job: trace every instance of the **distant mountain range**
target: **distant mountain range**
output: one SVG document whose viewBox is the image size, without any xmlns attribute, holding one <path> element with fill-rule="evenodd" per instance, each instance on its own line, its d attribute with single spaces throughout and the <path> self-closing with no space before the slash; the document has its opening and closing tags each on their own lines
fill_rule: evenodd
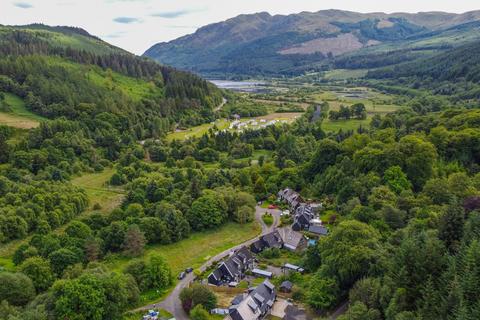
<svg viewBox="0 0 480 320">
<path fill-rule="evenodd" d="M 440 51 L 449 49 L 480 38 L 479 26 L 480 10 L 459 14 L 441 12 L 403 13 L 360 13 L 336 10 L 325 10 L 313 13 L 307 12 L 289 15 L 271 15 L 265 12 L 247 15 L 240 15 L 234 18 L 200 28 L 194 33 L 169 42 L 156 44 L 143 54 L 164 64 L 206 75 L 292 75 L 335 66 L 345 67 L 353 55 L 369 56 L 395 52 L 394 57 L 410 60 Z M 381 59 L 384 65 L 388 64 L 386 57 Z M 400 55 L 399 49 L 404 50 Z M 378 61 L 372 64 L 377 66 Z"/>
</svg>

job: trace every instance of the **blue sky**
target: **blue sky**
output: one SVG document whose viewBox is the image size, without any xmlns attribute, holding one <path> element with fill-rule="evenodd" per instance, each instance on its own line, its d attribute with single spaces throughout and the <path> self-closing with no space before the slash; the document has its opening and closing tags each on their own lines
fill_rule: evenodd
<svg viewBox="0 0 480 320">
<path fill-rule="evenodd" d="M 158 42 L 171 40 L 186 34 L 193 33 L 198 27 L 230 18 L 242 13 L 253 13 L 263 11 L 267 11 L 273 14 L 286 14 L 304 11 L 316 11 L 324 9 L 340 9 L 363 12 L 396 12 L 441 11 L 455 12 L 459 13 L 474 10 L 480 10 L 479 0 L 404 0 L 400 1 L 382 0 L 240 0 L 233 1 L 229 0 L 21 0 L 17 1 L 5 0 L 0 0 L 0 23 L 5 25 L 26 24 L 37 22 L 52 25 L 65 25 L 81 27 L 93 34 L 115 45 L 137 54 L 141 54 L 152 45 Z"/>
</svg>

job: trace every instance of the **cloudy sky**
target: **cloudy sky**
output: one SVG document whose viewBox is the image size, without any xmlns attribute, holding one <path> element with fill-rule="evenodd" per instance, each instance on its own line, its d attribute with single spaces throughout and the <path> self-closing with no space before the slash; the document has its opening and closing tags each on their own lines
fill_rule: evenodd
<svg viewBox="0 0 480 320">
<path fill-rule="evenodd" d="M 197 28 L 207 24 L 224 20 L 242 13 L 253 13 L 263 11 L 267 11 L 273 14 L 286 14 L 304 11 L 315 11 L 332 8 L 363 12 L 392 12 L 445 11 L 458 13 L 480 9 L 480 4 L 478 0 L 405 0 L 398 1 L 382 0 L 232 0 L 47 0 L 0 0 L 0 24 L 9 25 L 27 24 L 36 22 L 52 25 L 65 25 L 82 27 L 91 33 L 113 44 L 137 54 L 141 54 L 152 45 L 158 42 L 171 40 L 183 35 L 194 32 Z"/>
</svg>

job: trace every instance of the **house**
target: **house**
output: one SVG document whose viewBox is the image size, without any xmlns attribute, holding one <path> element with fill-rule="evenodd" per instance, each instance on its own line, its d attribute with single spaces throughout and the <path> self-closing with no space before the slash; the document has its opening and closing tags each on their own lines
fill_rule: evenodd
<svg viewBox="0 0 480 320">
<path fill-rule="evenodd" d="M 283 241 L 278 231 L 275 231 L 260 237 L 258 240 L 251 244 L 250 249 L 253 253 L 259 253 L 268 248 L 277 248 L 279 249 L 283 247 Z"/>
<path fill-rule="evenodd" d="M 310 221 L 314 219 L 315 218 L 315 214 L 313 212 L 312 208 L 307 204 L 300 204 L 295 211 L 294 222 L 292 225 L 292 229 L 296 231 L 300 231 L 306 229 L 310 226 Z"/>
<path fill-rule="evenodd" d="M 281 285 L 279 290 L 284 293 L 289 293 L 291 292 L 293 287 L 293 283 L 287 280 L 288 281 L 283 281 Z"/>
<path fill-rule="evenodd" d="M 243 247 L 232 254 L 229 258 L 222 262 L 220 264 L 217 269 L 212 272 L 208 277 L 208 283 L 219 286 L 226 283 L 239 282 L 245 275 L 245 271 L 253 269 L 255 260 L 252 254 L 247 247 Z"/>
<path fill-rule="evenodd" d="M 280 201 L 284 201 L 287 202 L 290 207 L 294 210 L 302 203 L 304 202 L 302 198 L 298 193 L 293 190 L 289 188 L 286 188 L 286 189 L 279 191 L 277 195 Z"/>
<path fill-rule="evenodd" d="M 235 320 L 254 320 L 263 319 L 270 311 L 276 299 L 276 291 L 274 285 L 266 279 L 264 282 L 255 288 L 250 290 L 249 294 L 239 304 L 230 306 L 230 315 L 224 319 Z"/>
<path fill-rule="evenodd" d="M 288 250 L 295 251 L 299 251 L 304 250 L 307 246 L 307 241 L 305 237 L 302 233 L 296 231 L 289 227 L 285 227 L 277 230 L 283 242 L 283 248 Z"/>
<path fill-rule="evenodd" d="M 259 269 L 256 268 L 252 270 L 252 274 L 259 277 L 272 278 L 273 274 L 272 272 Z"/>
</svg>

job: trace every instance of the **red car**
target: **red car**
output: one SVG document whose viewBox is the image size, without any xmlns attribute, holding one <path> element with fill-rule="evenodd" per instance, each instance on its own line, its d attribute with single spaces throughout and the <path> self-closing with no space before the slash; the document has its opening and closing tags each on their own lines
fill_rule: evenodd
<svg viewBox="0 0 480 320">
<path fill-rule="evenodd" d="M 277 209 L 278 207 L 278 206 L 271 204 L 268 206 L 268 209 Z"/>
</svg>

